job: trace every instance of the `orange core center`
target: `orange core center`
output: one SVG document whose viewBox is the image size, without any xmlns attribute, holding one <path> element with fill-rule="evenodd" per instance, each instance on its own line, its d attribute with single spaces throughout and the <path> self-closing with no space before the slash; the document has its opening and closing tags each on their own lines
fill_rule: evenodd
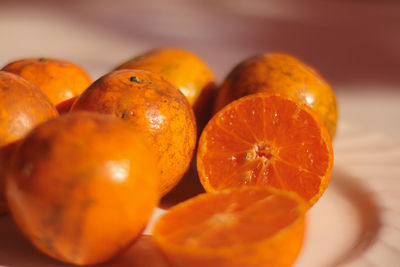
<svg viewBox="0 0 400 267">
<path fill-rule="evenodd" d="M 261 144 L 257 144 L 255 148 L 256 156 L 256 158 L 265 158 L 269 160 L 273 157 L 273 155 L 271 151 L 271 147 L 269 145 Z"/>
</svg>

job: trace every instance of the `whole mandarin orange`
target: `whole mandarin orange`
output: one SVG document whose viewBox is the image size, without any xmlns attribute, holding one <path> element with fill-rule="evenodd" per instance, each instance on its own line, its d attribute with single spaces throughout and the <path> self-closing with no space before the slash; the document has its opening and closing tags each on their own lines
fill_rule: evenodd
<svg viewBox="0 0 400 267">
<path fill-rule="evenodd" d="M 63 60 L 41 57 L 43 58 L 28 58 L 15 61 L 10 63 L 3 68 L 3 70 L 21 75 L 21 76 L 35 84 L 48 96 L 53 104 L 57 105 L 64 101 L 79 95 L 92 83 L 92 80 L 86 71 L 74 63 Z"/>
<path fill-rule="evenodd" d="M 150 71 L 161 75 L 180 90 L 187 98 L 195 113 L 199 129 L 201 129 L 210 117 L 212 108 L 212 102 L 215 91 L 215 75 L 205 62 L 192 52 L 178 48 L 161 47 L 149 51 L 131 59 L 117 67 L 116 69 L 141 69 Z"/>
<path fill-rule="evenodd" d="M 38 87 L 25 79 L 17 75 L 8 72 L 0 71 L 0 214 L 7 210 L 4 194 L 4 180 L 9 160 L 16 147 L 17 142 L 21 139 L 34 127 L 40 123 L 58 115 L 56 110 L 47 97 L 42 93 Z"/>
<path fill-rule="evenodd" d="M 192 109 L 184 95 L 180 91 L 158 74 L 142 70 L 118 70 L 105 75 L 91 85 L 74 104 L 71 110 L 85 110 L 114 115 L 134 125 L 138 131 L 144 132 L 153 148 L 157 152 L 161 181 L 161 191 L 163 195 L 170 191 L 181 179 L 188 168 L 194 152 L 196 141 L 196 124 Z"/>
<path fill-rule="evenodd" d="M 50 256 L 61 261 L 81 265 L 93 264 L 107 261 L 119 253 L 140 235 L 159 200 L 159 181 L 154 155 L 141 134 L 132 130 L 130 125 L 111 116 L 88 112 L 77 112 L 67 114 L 46 122 L 35 128 L 23 141 L 12 158 L 10 169 L 6 178 L 6 194 L 11 212 L 17 224 L 30 241 L 40 250 Z"/>
<path fill-rule="evenodd" d="M 312 108 L 321 118 L 324 122 L 332 139 L 335 135 L 337 120 L 337 108 L 335 95 L 331 87 L 325 79 L 311 67 L 291 55 L 280 53 L 273 53 L 271 54 L 264 54 L 252 57 L 238 64 L 228 75 L 223 83 L 218 90 L 214 110 L 217 111 L 232 101 L 249 94 L 261 92 L 280 93 L 296 99 Z"/>
</svg>

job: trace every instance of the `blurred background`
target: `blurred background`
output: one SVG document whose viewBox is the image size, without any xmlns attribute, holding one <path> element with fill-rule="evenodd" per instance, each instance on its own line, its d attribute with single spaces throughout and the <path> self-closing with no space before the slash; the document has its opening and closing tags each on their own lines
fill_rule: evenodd
<svg viewBox="0 0 400 267">
<path fill-rule="evenodd" d="M 340 113 L 345 112 L 350 122 L 354 122 L 367 129 L 371 128 L 370 121 L 375 121 L 373 127 L 382 129 L 394 138 L 398 138 L 395 126 L 400 120 L 399 96 L 400 86 L 400 0 L 239 0 L 232 1 L 220 0 L 148 0 L 144 1 L 128 0 L 71 0 L 67 1 L 55 0 L 0 0 L 0 30 L 1 34 L 0 65 L 3 66 L 10 61 L 25 57 L 39 56 L 54 57 L 76 62 L 88 70 L 95 79 L 129 58 L 157 46 L 177 46 L 193 51 L 206 61 L 215 72 L 220 82 L 235 64 L 248 57 L 257 53 L 279 51 L 291 53 L 313 66 L 334 86 L 340 100 L 342 93 L 350 93 L 351 104 L 339 103 Z M 373 118 L 363 118 L 359 106 L 363 104 L 359 98 L 370 98 L 371 93 L 376 101 L 369 103 Z M 383 101 L 393 103 L 384 106 Z"/>
<path fill-rule="evenodd" d="M 334 262 L 328 266 L 338 266 L 354 257 L 354 251 L 358 251 L 375 242 L 370 251 L 360 262 L 345 266 L 356 267 L 374 266 L 395 267 L 400 260 L 400 211 L 397 204 L 399 199 L 400 121 L 400 0 L 199 0 L 115 0 L 111 1 L 99 0 L 0 0 L 0 68 L 14 60 L 27 57 L 52 57 L 72 61 L 82 66 L 96 79 L 131 57 L 158 46 L 175 46 L 192 51 L 205 60 L 216 74 L 219 82 L 239 61 L 258 53 L 281 51 L 292 54 L 316 68 L 332 85 L 336 93 L 339 109 L 338 133 L 334 143 L 335 149 L 334 183 L 324 199 L 311 213 L 309 241 L 305 253 L 298 266 L 327 266 L 324 262 Z M 353 224 L 344 224 L 345 218 L 359 217 Z M 331 246 L 343 249 L 332 252 Z M 36 266 L 54 266 L 40 264 Z M 320 250 L 316 256 L 315 249 Z M 359 185 L 358 180 L 366 189 Z"/>
</svg>

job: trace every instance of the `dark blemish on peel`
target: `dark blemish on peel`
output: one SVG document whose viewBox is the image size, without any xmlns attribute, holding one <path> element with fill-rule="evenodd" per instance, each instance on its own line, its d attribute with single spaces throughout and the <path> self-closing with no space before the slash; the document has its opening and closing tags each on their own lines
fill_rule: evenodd
<svg viewBox="0 0 400 267">
<path fill-rule="evenodd" d="M 63 212 L 65 207 L 60 204 L 57 204 L 53 206 L 51 216 L 48 217 L 43 223 L 46 228 L 52 227 L 57 230 L 54 232 L 57 233 L 58 233 L 59 228 L 59 222 L 61 221 Z"/>
<path fill-rule="evenodd" d="M 293 73 L 291 72 L 286 71 L 282 71 L 283 74 L 287 76 L 292 77 L 293 75 Z"/>
<path fill-rule="evenodd" d="M 40 62 L 45 62 L 49 60 L 49 59 L 45 57 L 42 57 L 40 58 L 39 59 Z"/>
<path fill-rule="evenodd" d="M 130 79 L 131 82 L 135 82 L 141 84 L 139 83 L 143 83 L 142 82 L 139 78 L 135 76 L 131 76 Z"/>
<path fill-rule="evenodd" d="M 57 251 L 56 251 L 54 246 L 54 242 L 52 238 L 48 236 L 45 236 L 43 240 L 44 245 L 47 249 L 47 250 L 52 252 L 53 254 L 58 255 L 59 255 Z"/>
<path fill-rule="evenodd" d="M 80 218 L 74 222 L 74 232 L 72 236 L 75 240 L 75 246 L 71 252 L 70 254 L 71 258 L 76 259 L 78 259 L 81 254 L 80 247 L 81 249 L 81 245 L 84 240 L 84 234 L 85 234 L 84 230 L 85 222 L 87 219 L 87 215 L 90 208 L 94 205 L 95 205 L 95 199 L 88 197 L 82 201 L 80 207 L 79 214 L 76 218 Z"/>
<path fill-rule="evenodd" d="M 61 232 L 62 228 L 63 218 L 64 207 L 60 204 L 56 204 L 52 209 L 51 215 L 44 221 L 43 220 L 42 226 L 44 230 L 42 234 L 43 238 L 42 241 L 45 247 L 55 255 L 60 257 L 60 255 L 57 249 L 54 245 L 54 238 L 57 238 Z"/>
<path fill-rule="evenodd" d="M 134 112 L 130 111 L 125 111 L 127 110 L 123 111 L 121 117 L 122 119 L 126 119 L 133 116 L 134 114 Z"/>
</svg>

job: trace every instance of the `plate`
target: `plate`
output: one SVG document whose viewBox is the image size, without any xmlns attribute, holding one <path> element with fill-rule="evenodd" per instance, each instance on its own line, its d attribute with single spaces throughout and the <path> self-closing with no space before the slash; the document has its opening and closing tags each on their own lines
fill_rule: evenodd
<svg viewBox="0 0 400 267">
<path fill-rule="evenodd" d="M 321 199 L 312 209 L 308 215 L 308 230 L 303 250 L 298 259 L 295 267 L 325 266 L 367 267 L 372 266 L 398 267 L 400 263 L 400 209 L 398 204 L 400 199 L 400 146 L 383 135 L 374 132 L 358 129 L 345 124 L 339 130 L 339 134 L 334 144 L 335 158 L 335 164 L 329 188 Z"/>
<path fill-rule="evenodd" d="M 400 260 L 400 208 L 398 204 L 400 199 L 400 174 L 400 146 L 379 134 L 354 128 L 344 124 L 339 130 L 334 143 L 335 163 L 330 185 L 324 195 L 310 211 L 307 215 L 307 230 L 303 248 L 294 267 L 331 267 L 335 266 L 356 267 L 381 266 L 390 267 L 398 267 Z M 0 266 L 17 266 L 21 267 L 50 266 L 64 266 L 66 265 L 52 260 L 34 249 L 32 245 L 20 234 L 9 215 L 0 217 Z M 187 176 L 179 186 L 163 200 L 161 206 L 156 209 L 150 222 L 144 233 L 150 234 L 155 222 L 171 205 L 202 192 L 199 182 L 192 176 Z M 123 259 L 130 253 L 134 253 L 135 247 L 119 257 Z M 149 255 L 149 261 L 155 261 L 154 255 Z M 111 263 L 101 266 L 115 266 Z"/>
</svg>

